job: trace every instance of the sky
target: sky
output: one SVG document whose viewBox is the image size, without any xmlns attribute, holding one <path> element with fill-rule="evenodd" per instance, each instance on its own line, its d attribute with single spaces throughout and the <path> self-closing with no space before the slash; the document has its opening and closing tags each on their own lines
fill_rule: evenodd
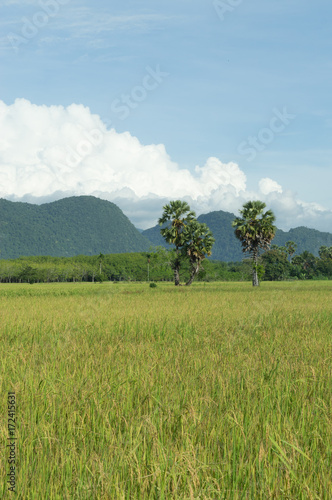
<svg viewBox="0 0 332 500">
<path fill-rule="evenodd" d="M 332 105 L 331 94 L 332 72 L 330 24 L 332 5 L 329 0 L 310 2 L 295 0 L 125 0 L 118 2 L 108 0 L 2 0 L 0 11 L 0 197 L 15 201 L 42 203 L 74 195 L 92 195 L 115 202 L 136 226 L 143 229 L 155 225 L 164 205 L 173 199 L 185 199 L 198 215 L 220 209 L 237 214 L 246 201 L 259 198 L 275 213 L 277 226 L 285 230 L 303 225 L 332 233 L 331 160 Z"/>
</svg>

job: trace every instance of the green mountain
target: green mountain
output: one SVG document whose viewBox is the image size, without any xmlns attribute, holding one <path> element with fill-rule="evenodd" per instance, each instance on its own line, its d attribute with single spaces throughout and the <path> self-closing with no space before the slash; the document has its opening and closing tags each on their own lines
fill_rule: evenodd
<svg viewBox="0 0 332 500">
<path fill-rule="evenodd" d="M 332 234 L 327 232 L 323 232 L 305 227 L 301 226 L 296 228 L 291 229 L 287 232 L 281 231 L 283 230 L 278 230 L 272 244 L 276 244 L 280 246 L 284 245 L 288 241 L 292 241 L 296 242 L 298 246 L 297 249 L 296 254 L 299 254 L 306 250 L 312 253 L 317 257 L 320 246 L 332 246 Z"/>
<path fill-rule="evenodd" d="M 0 259 L 11 259 L 23 256 L 49 255 L 56 257 L 69 257 L 77 255 L 90 255 L 148 251 L 151 244 L 168 247 L 160 234 L 160 225 L 141 232 L 135 228 L 129 220 L 115 204 L 92 196 L 78 196 L 40 205 L 8 201 L 0 198 Z M 243 257 L 240 242 L 236 239 L 231 225 L 234 215 L 223 211 L 216 211 L 198 216 L 198 221 L 206 223 L 211 230 L 216 240 L 213 250 L 212 259 L 223 261 L 240 261 Z M 318 256 L 320 246 L 332 246 L 332 234 L 302 227 L 298 227 L 287 232 L 278 229 L 273 243 L 281 246 L 288 240 L 295 241 L 298 245 L 297 254 L 307 250 Z"/>
<path fill-rule="evenodd" d="M 90 196 L 68 197 L 55 202 L 37 205 L 0 199 L 0 259 L 10 259 L 22 256 L 48 255 L 53 256 L 95 255 L 101 253 L 106 254 L 145 251 L 149 249 L 150 243 L 133 225 L 118 207 L 113 203 Z"/>
<path fill-rule="evenodd" d="M 243 256 L 240 242 L 236 238 L 231 224 L 235 217 L 232 213 L 221 211 L 215 211 L 207 214 L 203 214 L 198 217 L 198 221 L 206 223 L 212 232 L 216 240 L 212 250 L 212 259 L 229 262 L 242 260 Z M 299 227 L 286 232 L 278 229 L 275 237 L 272 243 L 281 246 L 285 244 L 288 240 L 294 241 L 298 245 L 296 254 L 302 253 L 303 251 L 307 250 L 317 256 L 319 248 L 324 245 L 328 246 L 332 246 L 332 234 L 304 227 Z M 167 247 L 160 233 L 160 227 L 158 225 L 146 230 L 142 234 L 148 238 L 154 245 L 162 245 Z"/>
</svg>

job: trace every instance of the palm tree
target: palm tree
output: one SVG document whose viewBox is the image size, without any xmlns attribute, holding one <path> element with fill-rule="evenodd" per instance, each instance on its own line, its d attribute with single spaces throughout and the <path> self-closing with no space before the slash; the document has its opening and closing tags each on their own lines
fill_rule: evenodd
<svg viewBox="0 0 332 500">
<path fill-rule="evenodd" d="M 310 252 L 306 250 L 306 251 L 302 252 L 301 254 L 294 257 L 292 262 L 296 265 L 297 265 L 301 266 L 304 271 L 305 277 L 309 278 L 313 276 L 315 270 L 316 264 L 316 259 L 314 255 Z"/>
<path fill-rule="evenodd" d="M 162 226 L 168 224 L 160 230 L 160 232 L 168 244 L 175 244 L 175 257 L 172 262 L 172 267 L 174 271 L 174 277 L 175 285 L 179 287 L 180 281 L 180 271 L 182 254 L 181 250 L 185 242 L 184 234 L 184 230 L 187 224 L 194 220 L 196 215 L 190 208 L 188 204 L 179 200 L 172 201 L 163 207 L 164 212 L 158 222 Z"/>
<path fill-rule="evenodd" d="M 321 246 L 319 250 L 319 255 L 320 259 L 325 260 L 332 259 L 332 246 L 330 247 L 325 246 Z"/>
<path fill-rule="evenodd" d="M 289 257 L 290 264 L 292 260 L 292 257 L 296 251 L 297 247 L 297 245 L 295 242 L 291 241 L 287 241 L 285 244 L 285 249 Z"/>
<path fill-rule="evenodd" d="M 191 221 L 186 227 L 184 231 L 185 244 L 183 248 L 183 253 L 188 256 L 191 264 L 190 277 L 186 284 L 187 286 L 191 285 L 199 271 L 203 260 L 208 256 L 210 256 L 212 247 L 215 241 L 211 232 L 205 223 L 200 223 L 196 221 Z"/>
<path fill-rule="evenodd" d="M 260 250 L 266 250 L 270 248 L 270 244 L 275 235 L 276 228 L 273 224 L 275 220 L 275 216 L 271 210 L 264 211 L 266 204 L 260 201 L 249 201 L 243 205 L 243 209 L 239 211 L 242 217 L 237 217 L 232 223 L 232 225 L 235 229 L 235 235 L 242 242 L 243 251 L 251 254 L 253 261 L 253 286 L 258 286 L 259 284 L 257 271 L 258 269 L 258 259 Z"/>
</svg>

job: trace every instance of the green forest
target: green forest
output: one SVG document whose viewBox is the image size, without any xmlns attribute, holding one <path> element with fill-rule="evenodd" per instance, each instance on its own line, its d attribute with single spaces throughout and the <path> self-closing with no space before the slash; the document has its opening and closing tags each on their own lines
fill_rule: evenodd
<svg viewBox="0 0 332 500">
<path fill-rule="evenodd" d="M 173 272 L 170 265 L 173 250 L 167 250 L 161 247 L 151 247 L 148 252 L 144 252 L 117 254 L 102 254 L 91 256 L 81 255 L 72 257 L 31 256 L 8 260 L 0 260 L 0 283 L 74 282 L 131 281 L 148 282 L 173 281 Z M 306 251 L 294 256 L 290 255 L 286 248 L 272 245 L 271 249 L 264 253 L 260 258 L 260 279 L 264 281 L 332 279 L 332 247 L 322 246 L 319 251 L 319 256 L 315 257 L 311 252 Z M 210 259 L 206 259 L 197 277 L 197 281 L 250 281 L 252 274 L 252 264 L 250 259 L 244 259 L 240 262 L 223 262 Z M 184 266 L 180 281 L 185 281 L 189 275 L 188 267 Z"/>
</svg>

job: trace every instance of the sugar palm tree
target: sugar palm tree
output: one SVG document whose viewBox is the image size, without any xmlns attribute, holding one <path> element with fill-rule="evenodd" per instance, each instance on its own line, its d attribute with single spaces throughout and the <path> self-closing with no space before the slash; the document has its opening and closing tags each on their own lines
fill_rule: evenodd
<svg viewBox="0 0 332 500">
<path fill-rule="evenodd" d="M 314 273 L 316 266 L 316 259 L 314 255 L 310 252 L 306 250 L 299 255 L 295 256 L 292 261 L 293 264 L 301 266 L 304 272 L 305 277 L 311 277 Z"/>
<path fill-rule="evenodd" d="M 188 286 L 192 284 L 201 267 L 202 262 L 206 257 L 211 255 L 212 247 L 215 241 L 211 232 L 205 223 L 200 223 L 197 221 L 191 221 L 186 227 L 183 234 L 184 234 L 185 242 L 183 249 L 184 254 L 189 257 L 191 267 L 190 272 L 190 277 L 186 284 Z"/>
<path fill-rule="evenodd" d="M 242 217 L 237 217 L 232 223 L 232 225 L 235 229 L 235 236 L 241 241 L 243 252 L 247 252 L 252 256 L 253 262 L 253 286 L 258 286 L 259 284 L 257 271 L 258 269 L 258 259 L 260 250 L 266 250 L 270 248 L 270 244 L 275 235 L 276 229 L 274 225 L 275 217 L 272 211 L 268 209 L 264 214 L 264 209 L 266 208 L 266 204 L 260 201 L 249 201 L 243 205 L 243 209 L 239 211 Z"/>
<path fill-rule="evenodd" d="M 181 257 L 183 256 L 182 249 L 185 242 L 184 234 L 184 230 L 187 224 L 188 224 L 195 219 L 196 214 L 192 211 L 187 203 L 179 200 L 172 201 L 163 207 L 164 211 L 161 218 L 158 221 L 159 225 L 164 226 L 160 231 L 168 244 L 175 244 L 175 257 L 172 262 L 172 266 L 174 273 L 174 280 L 177 287 L 180 283 L 180 277 Z"/>
<path fill-rule="evenodd" d="M 297 245 L 295 242 L 291 241 L 287 241 L 285 244 L 285 249 L 289 257 L 289 261 L 291 262 L 293 256 L 296 251 L 297 247 Z"/>
<path fill-rule="evenodd" d="M 320 259 L 325 260 L 332 259 L 332 246 L 330 247 L 325 246 L 321 246 L 319 250 L 319 255 Z"/>
</svg>

